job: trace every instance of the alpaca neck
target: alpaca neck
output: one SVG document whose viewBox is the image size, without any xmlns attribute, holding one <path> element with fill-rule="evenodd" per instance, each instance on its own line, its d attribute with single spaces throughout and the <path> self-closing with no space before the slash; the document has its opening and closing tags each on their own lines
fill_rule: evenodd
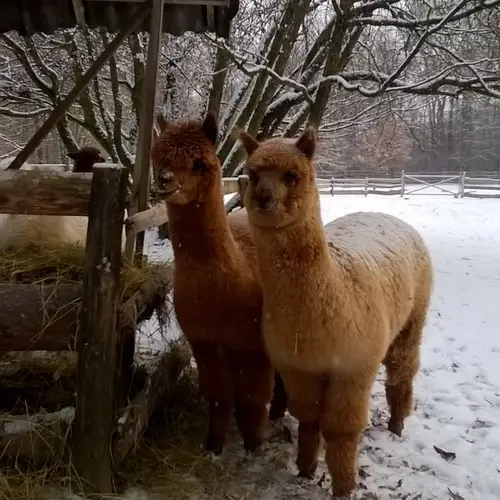
<svg viewBox="0 0 500 500">
<path fill-rule="evenodd" d="M 186 258 L 190 261 L 205 262 L 211 261 L 215 257 L 227 257 L 229 252 L 235 244 L 231 234 L 223 201 L 221 180 L 219 176 L 202 202 L 195 202 L 185 205 L 167 204 L 169 227 L 176 263 Z"/>
<path fill-rule="evenodd" d="M 318 202 L 311 211 L 310 215 L 298 223 L 277 230 L 258 227 L 253 228 L 263 280 L 287 279 L 289 278 L 296 282 L 298 276 L 303 275 L 301 270 L 306 269 L 309 276 L 316 268 L 322 272 L 332 269 L 332 261 L 322 223 Z"/>
</svg>

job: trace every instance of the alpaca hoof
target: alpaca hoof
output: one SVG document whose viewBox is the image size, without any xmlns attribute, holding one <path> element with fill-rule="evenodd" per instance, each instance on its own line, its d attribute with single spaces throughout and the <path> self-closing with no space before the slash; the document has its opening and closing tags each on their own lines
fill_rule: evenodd
<svg viewBox="0 0 500 500">
<path fill-rule="evenodd" d="M 278 408 L 280 407 L 276 408 L 271 407 L 269 413 L 269 420 L 271 421 L 275 421 L 280 419 L 284 417 L 286 409 Z"/>
<path fill-rule="evenodd" d="M 315 472 L 299 471 L 297 477 L 306 479 L 311 480 L 313 480 L 315 476 Z"/>
<path fill-rule="evenodd" d="M 310 479 L 310 480 L 314 479 L 316 470 L 317 468 L 318 462 L 315 462 L 306 468 L 299 467 L 299 470 L 298 477 L 303 478 Z"/>
<path fill-rule="evenodd" d="M 248 438 L 244 439 L 244 448 L 246 452 L 251 452 L 249 453 L 255 452 L 261 447 L 263 440 L 260 438 L 254 437 L 252 438 Z"/>
<path fill-rule="evenodd" d="M 398 437 L 402 437 L 402 432 L 404 427 L 404 423 L 401 421 L 396 421 L 390 420 L 388 426 L 389 431 L 398 436 Z"/>
<path fill-rule="evenodd" d="M 209 437 L 205 445 L 205 448 L 208 453 L 212 453 L 213 455 L 218 456 L 222 455 L 223 451 L 223 445 L 219 443 L 214 442 L 214 440 Z"/>
</svg>

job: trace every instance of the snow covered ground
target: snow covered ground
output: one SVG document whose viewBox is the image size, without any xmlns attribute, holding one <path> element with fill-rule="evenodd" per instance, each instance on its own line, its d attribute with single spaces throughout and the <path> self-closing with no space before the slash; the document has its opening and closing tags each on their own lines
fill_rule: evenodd
<svg viewBox="0 0 500 500">
<path fill-rule="evenodd" d="M 455 199 L 451 196 L 367 197 L 346 195 L 337 197 L 321 196 L 324 223 L 352 211 L 383 211 L 400 217 L 420 230 L 430 249 L 435 267 L 435 288 L 423 344 L 421 369 L 415 385 L 416 409 L 407 421 L 402 438 L 393 437 L 386 428 L 388 415 L 384 394 L 382 369 L 373 391 L 372 408 L 372 426 L 366 432 L 360 448 L 360 485 L 357 498 L 386 500 L 395 498 L 407 500 L 500 500 L 500 200 Z M 199 483 L 199 492 L 191 498 L 204 499 L 330 499 L 328 480 L 321 477 L 326 470 L 323 462 L 314 482 L 295 478 L 295 444 L 286 443 L 275 427 L 270 429 L 270 440 L 260 456 L 245 459 L 239 438 L 235 433 L 230 437 L 227 451 L 219 463 L 209 464 L 214 473 L 188 479 Z M 148 235 L 150 259 L 171 259 L 169 243 L 155 241 L 154 232 Z M 288 423 L 296 439 L 295 422 L 290 418 Z M 136 489 L 128 498 L 144 498 Z M 169 498 L 186 498 L 171 492 Z M 178 335 L 177 327 L 172 335 Z"/>
</svg>

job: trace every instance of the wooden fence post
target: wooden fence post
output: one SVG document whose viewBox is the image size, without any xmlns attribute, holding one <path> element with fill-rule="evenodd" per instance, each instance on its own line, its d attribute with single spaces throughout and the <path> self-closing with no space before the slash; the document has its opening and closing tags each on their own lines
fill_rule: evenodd
<svg viewBox="0 0 500 500">
<path fill-rule="evenodd" d="M 331 195 L 334 196 L 334 176 L 332 176 L 331 179 Z"/>
<path fill-rule="evenodd" d="M 367 197 L 368 193 L 369 181 L 368 177 L 365 177 L 365 189 L 364 187 L 365 191 L 364 196 Z"/>
<path fill-rule="evenodd" d="M 247 188 L 249 180 L 248 176 L 246 175 L 241 175 L 239 176 L 238 177 L 238 191 L 240 199 L 240 204 L 241 208 L 244 208 L 244 200 L 245 192 Z"/>
<path fill-rule="evenodd" d="M 459 180 L 459 198 L 463 198 L 465 195 L 465 183 L 466 173 L 467 172 L 463 171 L 460 173 Z"/>
<path fill-rule="evenodd" d="M 405 196 L 404 195 L 405 189 L 405 169 L 401 170 L 401 197 Z"/>
<path fill-rule="evenodd" d="M 111 446 L 111 436 L 116 424 L 115 389 L 115 373 L 117 361 L 117 316 L 120 295 L 121 243 L 128 177 L 127 169 L 121 167 L 96 166 L 93 170 L 93 178 L 89 203 L 89 214 L 81 311 L 80 316 L 80 326 L 77 339 L 78 351 L 77 380 L 77 404 L 73 432 L 73 460 L 77 474 L 88 493 L 113 494 Z"/>
</svg>

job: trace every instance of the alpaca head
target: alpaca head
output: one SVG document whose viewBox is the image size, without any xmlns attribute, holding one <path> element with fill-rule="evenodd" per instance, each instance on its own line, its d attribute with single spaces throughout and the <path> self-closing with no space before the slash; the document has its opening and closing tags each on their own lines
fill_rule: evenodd
<svg viewBox="0 0 500 500">
<path fill-rule="evenodd" d="M 97 163 L 101 163 L 105 162 L 105 160 L 98 149 L 94 147 L 88 146 L 84 146 L 79 151 L 72 153 L 68 153 L 68 157 L 74 160 L 73 172 L 80 173 L 91 172 L 94 164 Z"/>
<path fill-rule="evenodd" d="M 216 182 L 221 182 L 220 164 L 217 157 L 215 147 L 218 131 L 218 125 L 215 116 L 209 112 L 203 121 L 186 121 L 168 122 L 161 115 L 157 119 L 160 131 L 154 142 L 151 155 L 156 189 L 159 196 L 168 203 L 179 205 L 186 205 L 193 202 L 197 203 L 202 202 L 211 191 Z"/>
<path fill-rule="evenodd" d="M 277 227 L 283 227 L 300 221 L 309 214 L 314 205 L 316 197 L 315 172 L 313 161 L 316 143 L 316 130 L 309 126 L 299 139 L 280 138 L 273 138 L 263 142 L 259 142 L 246 132 L 240 132 L 239 136 L 247 153 L 246 171 L 249 177 L 249 182 L 245 194 L 245 204 L 250 222 L 256 226 Z"/>
</svg>

